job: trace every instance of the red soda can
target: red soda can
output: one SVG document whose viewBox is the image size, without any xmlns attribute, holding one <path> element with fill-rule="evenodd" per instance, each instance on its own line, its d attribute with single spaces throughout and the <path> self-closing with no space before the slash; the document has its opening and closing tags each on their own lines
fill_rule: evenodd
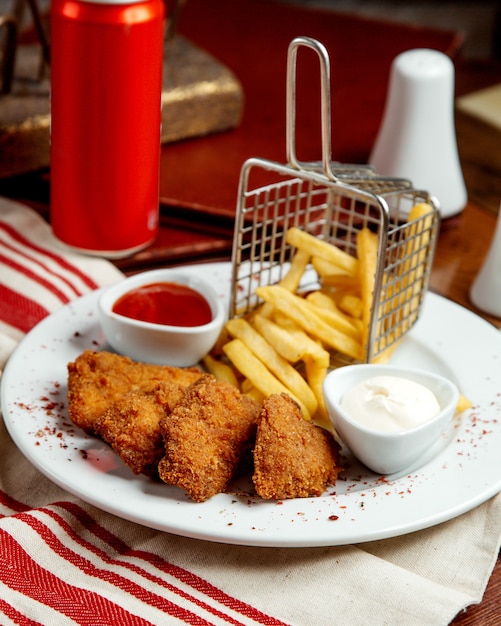
<svg viewBox="0 0 501 626">
<path fill-rule="evenodd" d="M 81 251 L 113 258 L 129 255 L 151 243 L 158 231 L 161 106 L 165 12 L 163 0 L 144 0 L 121 2 L 110 0 L 51 0 L 51 162 L 50 166 L 51 222 L 55 236 L 66 244 Z"/>
</svg>

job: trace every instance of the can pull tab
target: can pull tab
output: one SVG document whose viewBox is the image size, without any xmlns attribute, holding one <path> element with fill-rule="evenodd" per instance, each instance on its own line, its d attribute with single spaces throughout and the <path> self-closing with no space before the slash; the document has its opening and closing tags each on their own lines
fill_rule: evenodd
<svg viewBox="0 0 501 626">
<path fill-rule="evenodd" d="M 313 38 L 305 37 L 297 37 L 290 43 L 288 51 L 287 68 L 286 128 L 287 135 L 286 140 L 286 151 L 288 164 L 295 169 L 302 170 L 318 171 L 318 163 L 302 162 L 297 159 L 296 148 L 296 96 L 297 84 L 296 78 L 297 57 L 299 48 L 303 46 L 311 49 L 318 54 L 320 68 L 321 106 L 322 167 L 323 172 L 330 180 L 337 181 L 337 178 L 332 169 L 331 122 L 330 75 L 330 62 L 328 53 L 324 45 Z"/>
</svg>

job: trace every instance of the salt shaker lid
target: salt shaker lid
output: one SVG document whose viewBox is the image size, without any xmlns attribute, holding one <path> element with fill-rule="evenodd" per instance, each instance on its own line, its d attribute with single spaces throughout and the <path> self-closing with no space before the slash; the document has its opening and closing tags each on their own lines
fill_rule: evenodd
<svg viewBox="0 0 501 626">
<path fill-rule="evenodd" d="M 439 200 L 441 217 L 449 217 L 462 211 L 467 201 L 467 192 L 464 180 L 456 141 L 454 117 L 454 66 L 450 58 L 440 51 L 426 48 L 406 50 L 396 57 L 392 63 L 386 103 L 382 121 L 369 160 L 379 174 L 410 179 L 415 188 L 426 190 Z"/>
<path fill-rule="evenodd" d="M 436 77 L 440 80 L 449 73 L 453 74 L 454 70 L 454 66 L 452 60 L 445 54 L 437 50 L 428 48 L 420 48 L 408 50 L 398 55 L 394 61 L 394 66 L 401 74 L 410 76 L 414 80 L 424 79 L 428 80 Z"/>
</svg>

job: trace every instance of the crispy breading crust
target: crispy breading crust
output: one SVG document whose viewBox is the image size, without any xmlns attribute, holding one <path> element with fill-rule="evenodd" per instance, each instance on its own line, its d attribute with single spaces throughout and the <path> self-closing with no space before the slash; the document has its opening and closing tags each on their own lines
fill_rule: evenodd
<svg viewBox="0 0 501 626">
<path fill-rule="evenodd" d="M 187 387 L 203 374 L 199 368 L 180 368 L 134 362 L 130 358 L 105 351 L 96 351 L 86 350 L 75 361 L 68 364 L 68 403 L 69 417 L 73 423 L 87 432 L 95 434 L 95 422 L 107 408 L 126 394 L 137 389 L 152 389 L 160 382 L 174 382 Z"/>
<path fill-rule="evenodd" d="M 327 486 L 335 483 L 339 470 L 339 447 L 331 435 L 327 431 L 304 419 L 297 403 L 286 393 L 271 395 L 265 400 L 259 417 L 254 454 L 254 468 L 253 480 L 257 494 L 263 498 L 279 500 L 293 498 L 319 496 L 325 491 Z"/>
<path fill-rule="evenodd" d="M 132 469 L 135 474 L 144 474 L 153 478 L 158 477 L 158 464 L 164 454 L 164 447 L 162 433 L 160 427 L 160 421 L 171 413 L 174 408 L 184 397 L 186 393 L 186 387 L 173 382 L 160 382 L 153 390 L 137 390 L 130 392 L 122 397 L 109 407 L 95 422 L 95 432 L 110 444 L 116 454 Z"/>
<path fill-rule="evenodd" d="M 169 484 L 175 485 L 185 490 L 191 498 L 197 502 L 203 502 L 218 493 L 225 491 L 237 471 L 240 459 L 247 445 L 255 436 L 257 418 L 260 410 L 260 405 L 251 398 L 240 393 L 234 386 L 211 375 L 205 374 L 188 388 L 185 398 L 175 408 L 169 418 L 161 421 L 161 427 L 164 434 L 165 456 L 160 462 L 158 469 L 160 478 Z"/>
<path fill-rule="evenodd" d="M 260 404 L 231 385 L 195 368 L 181 368 L 143 364 L 113 353 L 87 350 L 68 366 L 68 397 L 69 415 L 73 422 L 88 432 L 101 436 L 134 472 L 161 479 L 184 490 L 195 502 L 202 502 L 227 489 L 253 444 L 254 473 L 252 477 L 257 494 L 264 499 L 279 499 L 320 496 L 330 484 L 334 484 L 340 470 L 338 445 L 327 431 L 305 420 L 297 403 L 287 394 L 272 395 Z"/>
</svg>

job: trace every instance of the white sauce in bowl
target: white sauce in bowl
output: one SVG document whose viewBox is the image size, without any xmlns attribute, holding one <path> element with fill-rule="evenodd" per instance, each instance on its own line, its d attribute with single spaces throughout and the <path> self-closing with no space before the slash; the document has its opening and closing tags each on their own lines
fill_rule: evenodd
<svg viewBox="0 0 501 626">
<path fill-rule="evenodd" d="M 369 378 L 356 385 L 346 392 L 341 400 L 340 407 L 353 421 L 373 430 L 392 432 L 410 430 L 428 421 L 437 415 L 441 409 L 440 405 L 434 393 L 425 386 L 403 377 L 387 375 L 382 375 Z"/>
</svg>

